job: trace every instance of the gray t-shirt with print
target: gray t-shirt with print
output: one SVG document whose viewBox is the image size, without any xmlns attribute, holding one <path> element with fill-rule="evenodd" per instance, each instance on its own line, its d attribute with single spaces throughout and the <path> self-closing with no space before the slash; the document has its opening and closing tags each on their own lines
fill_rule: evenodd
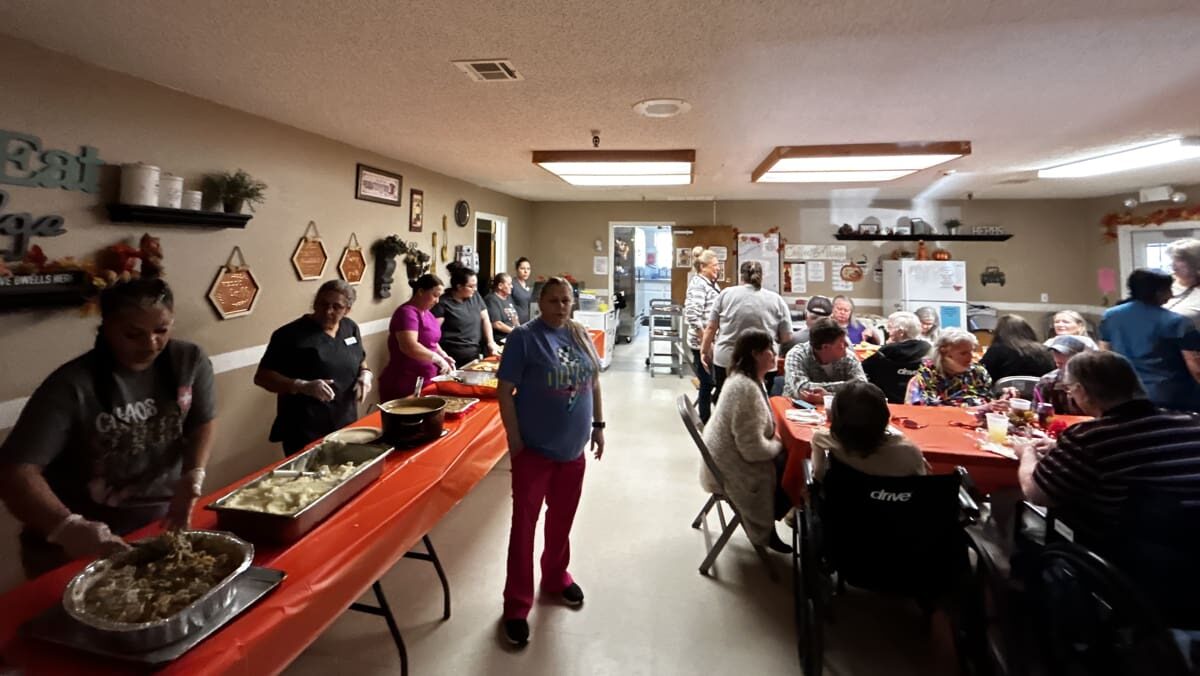
<svg viewBox="0 0 1200 676">
<path fill-rule="evenodd" d="M 172 495 L 179 477 L 187 435 L 216 416 L 212 364 L 197 345 L 172 339 L 152 367 L 136 372 L 117 367 L 101 368 L 102 357 L 95 349 L 59 367 L 36 389 L 0 450 L 0 464 L 30 463 L 45 467 L 43 475 L 56 495 L 69 509 L 87 518 L 103 521 L 119 534 L 140 527 L 159 514 Z"/>
</svg>

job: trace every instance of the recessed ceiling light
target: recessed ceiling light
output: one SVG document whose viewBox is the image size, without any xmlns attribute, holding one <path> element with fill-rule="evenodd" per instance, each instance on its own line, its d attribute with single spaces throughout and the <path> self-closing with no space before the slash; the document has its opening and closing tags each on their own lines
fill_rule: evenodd
<svg viewBox="0 0 1200 676">
<path fill-rule="evenodd" d="M 1038 178 L 1069 178 L 1094 176 L 1159 165 L 1200 157 L 1200 137 L 1184 137 L 1129 149 L 1044 169 L 1038 171 Z"/>
<path fill-rule="evenodd" d="M 690 111 L 692 105 L 683 99 L 671 98 L 659 98 L 655 99 L 647 99 L 634 104 L 633 108 L 637 113 L 650 118 L 667 118 L 676 116 Z"/>
<path fill-rule="evenodd" d="M 787 146 L 775 148 L 752 174 L 752 182 L 872 182 L 893 180 L 971 154 L 971 143 L 966 141 L 953 142 L 852 144 L 811 146 Z"/>
<path fill-rule="evenodd" d="M 531 158 L 534 163 L 572 185 L 590 187 L 605 186 L 688 185 L 693 181 L 695 150 L 674 150 L 652 151 L 633 150 L 623 151 L 598 150 L 586 151 L 534 151 Z"/>
</svg>

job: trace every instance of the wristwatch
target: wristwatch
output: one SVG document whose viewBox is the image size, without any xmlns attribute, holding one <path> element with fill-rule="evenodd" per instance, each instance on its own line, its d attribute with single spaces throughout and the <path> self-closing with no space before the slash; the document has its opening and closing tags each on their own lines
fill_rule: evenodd
<svg viewBox="0 0 1200 676">
<path fill-rule="evenodd" d="M 603 421 L 593 421 L 592 426 L 593 429 L 603 429 L 606 427 L 606 423 Z"/>
</svg>

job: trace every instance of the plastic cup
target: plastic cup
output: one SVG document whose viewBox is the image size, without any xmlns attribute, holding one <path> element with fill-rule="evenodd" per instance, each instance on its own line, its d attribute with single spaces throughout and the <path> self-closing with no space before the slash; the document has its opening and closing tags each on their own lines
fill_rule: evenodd
<svg viewBox="0 0 1200 676">
<path fill-rule="evenodd" d="M 1015 411 L 1028 411 L 1032 410 L 1032 402 L 1029 400 L 1021 398 L 1013 398 L 1009 400 L 1010 407 Z"/>
<path fill-rule="evenodd" d="M 987 413 L 986 418 L 988 441 L 996 443 L 1004 443 L 1007 441 L 1009 420 L 1007 415 L 998 413 Z"/>
<path fill-rule="evenodd" d="M 830 394 L 823 395 L 823 405 L 826 412 L 830 411 L 833 404 L 834 395 Z"/>
</svg>

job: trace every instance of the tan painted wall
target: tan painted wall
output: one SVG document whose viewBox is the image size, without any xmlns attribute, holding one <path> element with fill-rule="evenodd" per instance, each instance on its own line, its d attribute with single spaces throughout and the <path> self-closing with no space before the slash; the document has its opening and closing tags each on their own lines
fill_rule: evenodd
<svg viewBox="0 0 1200 676">
<path fill-rule="evenodd" d="M 11 199 L 7 210 L 65 216 L 67 234 L 38 242 L 51 257 L 88 255 L 105 246 L 149 232 L 162 239 L 168 279 L 176 292 L 176 336 L 201 344 L 211 355 L 263 344 L 275 328 L 307 311 L 319 282 L 297 282 L 289 258 L 309 219 L 316 221 L 332 258 L 339 258 L 352 230 L 364 246 L 393 231 L 408 239 L 408 188 L 425 190 L 426 230 L 411 237 L 429 246 L 431 232 L 459 199 L 467 199 L 476 210 L 509 217 L 509 250 L 515 254 L 528 249 L 531 207 L 528 203 L 442 175 L 93 66 L 13 40 L 0 42 L 0 128 L 40 136 L 45 147 L 77 152 L 82 144 L 96 146 L 107 163 L 146 161 L 185 177 L 186 189 L 197 189 L 203 173 L 243 168 L 268 184 L 267 200 L 244 230 L 206 230 L 108 223 L 101 195 L 3 185 Z M 66 310 L 0 314 L 0 401 L 26 396 L 57 365 L 89 349 L 99 320 Z M 251 384 L 252 367 L 218 375 L 219 431 L 209 475 L 209 487 L 220 486 L 272 461 L 278 451 L 266 442 L 274 398 Z M 265 291 L 253 316 L 220 322 L 206 300 L 207 289 L 234 245 L 240 246 Z M 353 199 L 355 171 L 359 161 L 404 175 L 403 207 L 394 207 Z M 400 275 L 391 300 L 374 301 L 369 280 L 359 287 L 360 298 L 350 316 L 360 322 L 386 317 L 409 295 Z M 13 520 L 0 513 L 0 547 L 15 555 L 0 557 L 0 590 L 17 580 Z M 370 360 L 378 373 L 387 358 L 382 333 L 366 339 Z M 450 219 L 451 244 L 473 244 L 473 228 L 457 228 Z M 104 196 L 115 196 L 117 172 L 105 172 Z M 337 278 L 334 259 L 322 279 Z"/>
</svg>

